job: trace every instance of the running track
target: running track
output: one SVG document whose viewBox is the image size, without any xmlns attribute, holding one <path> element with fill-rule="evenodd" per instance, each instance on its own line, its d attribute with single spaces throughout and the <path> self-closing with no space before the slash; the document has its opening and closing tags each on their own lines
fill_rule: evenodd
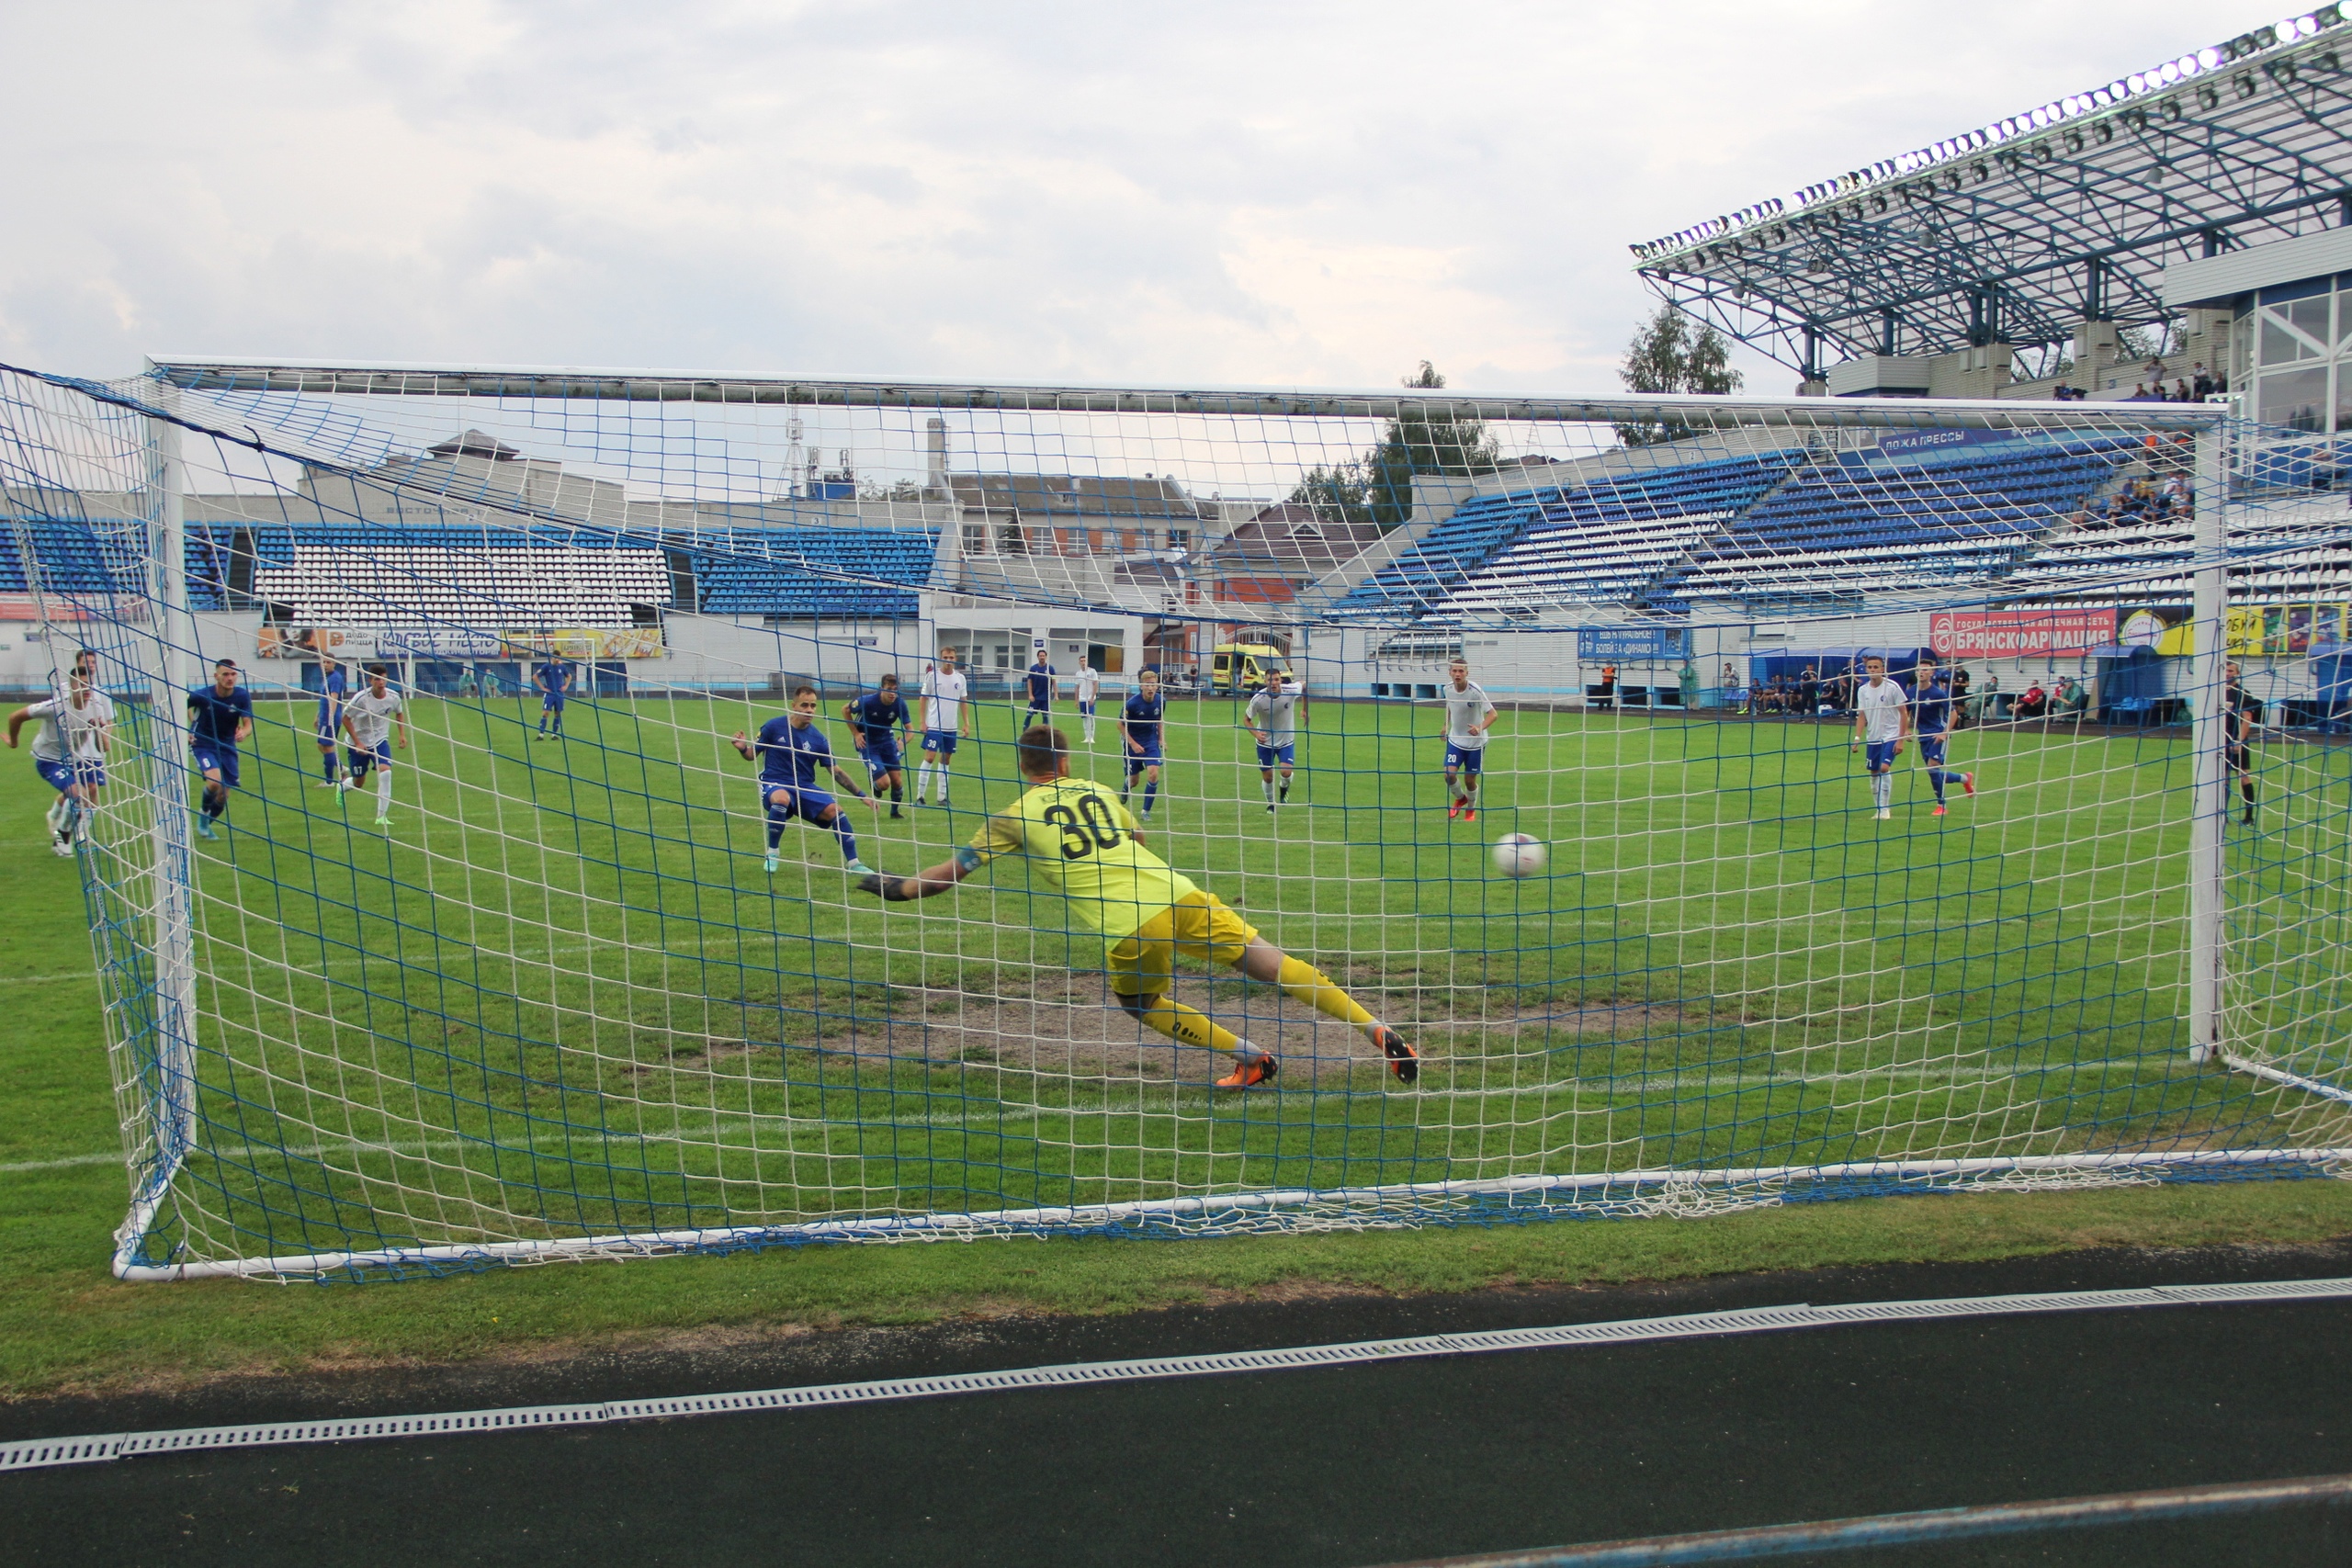
<svg viewBox="0 0 2352 1568">
<path fill-rule="evenodd" d="M 1908 1322 L 1652 1344 L 1611 1345 L 533 1432 L 154 1457 L 0 1476 L 0 1558 L 11 1563 L 334 1563 L 1308 1564 L 1347 1568 L 1426 1556 L 1911 1509 L 2352 1471 L 2352 1303 L 2337 1301 Z M 57 1401 L 0 1407 L 0 1438 L 729 1391 L 1780 1305 L 2352 1276 L 2350 1242 L 2318 1247 L 2088 1254 L 2023 1262 L 1751 1276 L 1672 1286 L 1251 1304 L 1083 1320 L 1027 1319 L 801 1337 L 752 1351 L 597 1355 L 550 1367 L 324 1379 L 210 1391 L 197 1398 Z M 2352 1560 L 2352 1520 L 2311 1513 L 1821 1561 L 1849 1564 L 2345 1562 Z"/>
</svg>

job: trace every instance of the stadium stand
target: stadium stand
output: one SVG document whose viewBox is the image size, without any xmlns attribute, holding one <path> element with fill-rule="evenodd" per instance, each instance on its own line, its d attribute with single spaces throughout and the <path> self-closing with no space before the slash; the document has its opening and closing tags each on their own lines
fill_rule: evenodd
<svg viewBox="0 0 2352 1568">
<path fill-rule="evenodd" d="M 700 603 L 691 607 L 713 615 L 911 618 L 919 614 L 918 592 L 930 581 L 937 553 L 937 535 L 921 530 L 772 528 L 709 531 L 675 536 L 671 544 L 691 561 Z"/>
<path fill-rule="evenodd" d="M 1611 476 L 1580 486 L 1477 495 L 1464 503 L 1418 546 L 1352 589 L 1334 608 L 1337 615 L 1419 615 L 1448 602 L 1463 586 L 1510 553 L 1515 558 L 1505 571 L 1544 570 L 1574 558 L 1584 570 L 1575 540 L 1584 523 L 1634 525 L 1624 532 L 1638 538 L 1645 523 L 1664 531 L 1679 520 L 1696 518 L 1719 522 L 1748 505 L 1777 481 L 1798 454 L 1777 453 Z M 1542 527 L 1542 547 L 1521 557 L 1514 549 Z"/>
<path fill-rule="evenodd" d="M 485 522 L 431 505 L 407 505 L 400 521 L 316 519 L 254 520 L 238 497 L 190 496 L 184 553 L 189 603 L 200 614 L 261 609 L 303 624 L 424 625 L 480 615 L 485 603 L 505 606 L 523 620 L 578 626 L 625 626 L 642 620 L 644 609 L 787 617 L 913 617 L 933 570 L 938 544 L 936 530 L 763 525 L 763 508 L 662 508 L 662 527 L 641 527 L 634 516 L 620 533 L 526 521 Z M 29 591 L 15 534 L 20 529 L 46 567 L 45 590 L 59 594 L 99 594 L 114 589 L 101 546 L 32 497 L 10 494 L 0 507 L 0 594 Z M 673 589 L 688 584 L 694 603 L 682 602 Z M 127 517 L 108 520 L 122 527 L 139 526 Z"/>
<path fill-rule="evenodd" d="M 1447 594 L 1435 607 L 1444 615 L 1511 611 L 1582 597 L 1621 602 L 1637 602 L 1706 535 L 1720 528 L 1782 480 L 1802 453 L 1787 451 L 1728 462 L 1706 462 L 1657 472 L 1614 478 L 1553 493 L 1523 537 Z"/>
<path fill-rule="evenodd" d="M 1867 450 L 1805 467 L 1753 509 L 1696 548 L 1687 568 L 1660 585 L 1659 596 L 1682 604 L 1701 600 L 1812 601 L 1941 577 L 1958 588 L 1996 581 L 2012 569 L 2110 478 L 2120 441 L 2020 442 L 1895 459 Z"/>
<path fill-rule="evenodd" d="M 1351 592 L 1340 608 L 1360 615 L 1523 614 L 1537 605 L 1580 598 L 1677 613 L 1701 601 L 1827 604 L 1903 581 L 1916 587 L 1923 570 L 1959 586 L 1995 582 L 2043 548 L 2116 473 L 2125 437 L 2087 436 L 2061 441 L 2023 440 L 1925 454 L 1773 452 L 1597 479 L 1579 487 L 1474 498 L 1410 552 Z M 2092 548 L 2132 549 L 2131 536 L 2107 532 Z M 2151 532 L 2150 548 L 2170 532 Z"/>
</svg>

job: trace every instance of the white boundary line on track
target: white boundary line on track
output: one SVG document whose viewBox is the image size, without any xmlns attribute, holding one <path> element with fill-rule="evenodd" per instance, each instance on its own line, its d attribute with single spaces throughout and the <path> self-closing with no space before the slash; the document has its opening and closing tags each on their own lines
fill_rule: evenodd
<svg viewBox="0 0 2352 1568">
<path fill-rule="evenodd" d="M 469 1434 L 886 1402 L 909 1399 L 1324 1367 L 1449 1356 L 1708 1337 L 1874 1323 L 2239 1303 L 2352 1299 L 2352 1277 L 2314 1280 L 2142 1288 L 1854 1303 L 1824 1307 L 1799 1304 L 1583 1325 L 1441 1335 L 1262 1350 L 1084 1363 L 702 1395 L 80 1436 L 0 1443 L 0 1472 L 101 1462 L 135 1456 L 390 1438 Z"/>
</svg>

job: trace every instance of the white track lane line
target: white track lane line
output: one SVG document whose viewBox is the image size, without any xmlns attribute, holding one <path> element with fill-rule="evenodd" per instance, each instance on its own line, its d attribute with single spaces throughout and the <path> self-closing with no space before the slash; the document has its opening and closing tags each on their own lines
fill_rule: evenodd
<svg viewBox="0 0 2352 1568">
<path fill-rule="evenodd" d="M 142 1455 L 404 1437 L 441 1436 L 850 1404 L 952 1395 L 1323 1367 L 1448 1356 L 1718 1337 L 1872 1323 L 2188 1305 L 2352 1298 L 2352 1277 L 2319 1280 L 2166 1287 L 1869 1303 L 1824 1307 L 1801 1304 L 1583 1325 L 1430 1336 L 1266 1350 L 1070 1364 L 969 1373 L 679 1397 L 80 1436 L 0 1443 L 0 1472 L 107 1461 Z"/>
</svg>

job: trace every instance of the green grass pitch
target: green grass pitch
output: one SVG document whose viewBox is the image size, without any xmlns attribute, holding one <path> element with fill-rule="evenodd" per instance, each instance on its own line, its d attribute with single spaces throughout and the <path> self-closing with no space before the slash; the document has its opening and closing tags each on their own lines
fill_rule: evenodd
<svg viewBox="0 0 2352 1568">
<path fill-rule="evenodd" d="M 2181 1015 L 2188 755 L 2180 736 L 1963 731 L 1952 753 L 1983 784 L 1941 818 L 1907 753 L 1893 822 L 1876 822 L 1842 727 L 1521 710 L 1500 725 L 1480 821 L 1447 821 L 1434 709 L 1326 703 L 1310 716 L 1289 806 L 1268 815 L 1236 703 L 1175 704 L 1155 847 L 1285 946 L 1321 964 L 1429 1056 L 1418 1089 L 1397 1089 L 1360 1040 L 1234 976 L 1188 976 L 1179 991 L 1284 1054 L 1279 1087 L 1234 1097 L 1206 1088 L 1219 1064 L 1167 1043 L 1106 1008 L 1097 942 L 1005 862 L 950 897 L 887 908 L 851 895 L 831 834 L 788 827 L 779 873 L 763 874 L 752 772 L 723 743 L 775 707 L 643 696 L 571 705 L 563 740 L 535 740 L 536 703 L 417 701 L 390 829 L 375 829 L 372 795 L 320 790 L 307 705 L 266 705 L 223 843 L 200 845 L 202 1149 L 180 1178 L 183 1204 L 152 1247 L 216 1256 L 1122 1201 L 1261 1188 L 1331 1188 L 1638 1168 L 2280 1145 L 2295 1131 L 2241 1079 L 2188 1067 Z M 959 754 L 954 807 L 878 823 L 856 807 L 862 857 L 890 872 L 940 860 L 1012 795 L 1012 706 L 976 703 L 979 737 Z M 1546 875 L 1515 882 L 1493 872 L 1487 846 L 1515 829 L 1552 846 Z M 1117 778 L 1114 726 L 1076 770 Z"/>
</svg>

